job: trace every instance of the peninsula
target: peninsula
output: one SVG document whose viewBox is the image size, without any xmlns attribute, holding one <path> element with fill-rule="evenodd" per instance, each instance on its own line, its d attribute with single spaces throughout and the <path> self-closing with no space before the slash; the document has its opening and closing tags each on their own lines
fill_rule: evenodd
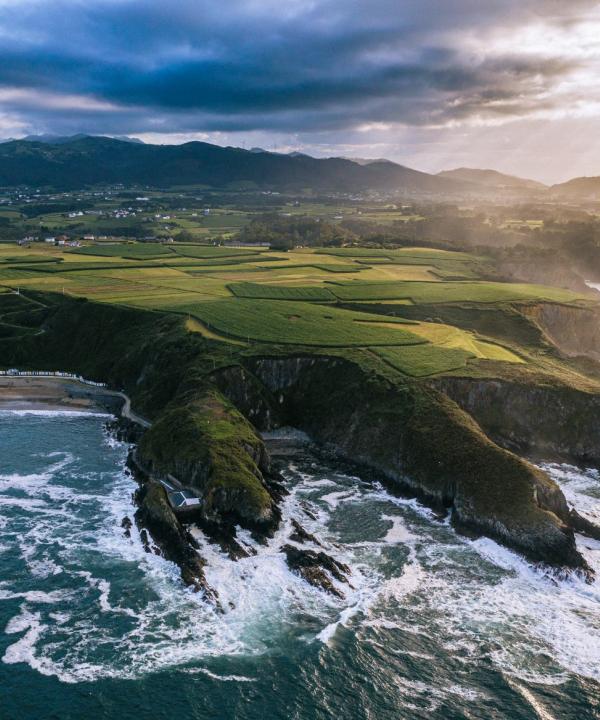
<svg viewBox="0 0 600 720">
<path fill-rule="evenodd" d="M 245 552 L 235 538 L 240 527 L 266 538 L 279 526 L 282 491 L 261 433 L 288 425 L 305 432 L 319 447 L 368 470 L 395 491 L 417 497 L 451 519 L 460 532 L 487 535 L 535 560 L 558 567 L 590 572 L 575 545 L 575 531 L 599 537 L 600 531 L 570 508 L 556 483 L 530 461 L 560 458 L 586 464 L 599 463 L 600 376 L 594 333 L 600 311 L 597 293 L 490 279 L 489 261 L 482 255 L 418 247 L 380 248 L 351 247 L 301 249 L 280 253 L 267 249 L 189 244 L 110 243 L 66 250 L 56 246 L 3 250 L 0 302 L 0 358 L 5 369 L 65 370 L 105 384 L 123 401 L 130 397 L 132 415 L 121 433 L 136 443 L 130 466 L 140 481 L 138 522 L 148 528 L 159 551 L 180 564 L 185 581 L 209 591 L 202 574 L 202 560 L 187 529 L 194 522 L 233 555 Z M 64 379 L 50 391 L 44 380 L 2 378 L 4 398 L 39 393 L 59 405 L 78 406 L 94 400 Z M 308 550 L 299 557 L 293 553 L 287 559 L 310 581 L 328 590 L 332 559 L 311 557 Z"/>
</svg>

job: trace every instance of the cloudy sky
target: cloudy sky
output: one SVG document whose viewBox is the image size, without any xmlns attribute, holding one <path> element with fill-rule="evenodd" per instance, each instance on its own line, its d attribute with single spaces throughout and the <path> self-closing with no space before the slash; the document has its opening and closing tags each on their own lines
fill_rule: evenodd
<svg viewBox="0 0 600 720">
<path fill-rule="evenodd" d="M 150 142 L 170 143 L 198 139 L 219 143 L 283 151 L 300 150 L 320 156 L 386 157 L 429 172 L 459 166 L 489 167 L 554 183 L 576 175 L 600 175 L 600 1 L 575 0 L 176 0 L 0 0 L 0 137 L 18 137 L 32 133 L 134 135 Z"/>
</svg>

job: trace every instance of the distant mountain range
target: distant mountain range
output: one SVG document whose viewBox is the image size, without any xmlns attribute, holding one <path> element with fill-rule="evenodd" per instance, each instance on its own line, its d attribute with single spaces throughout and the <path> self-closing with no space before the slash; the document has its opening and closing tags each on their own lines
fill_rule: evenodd
<svg viewBox="0 0 600 720">
<path fill-rule="evenodd" d="M 553 195 L 568 199 L 578 200 L 589 199 L 593 199 L 600 200 L 600 177 L 579 177 L 560 184 L 551 186 L 550 191 Z"/>
<path fill-rule="evenodd" d="M 0 186 L 13 187 L 22 185 L 60 189 L 75 189 L 102 184 L 138 184 L 159 187 L 182 185 L 207 185 L 220 188 L 254 188 L 263 190 L 296 191 L 309 188 L 319 192 L 360 193 L 370 191 L 404 192 L 409 195 L 448 197 L 522 193 L 549 195 L 571 199 L 600 196 L 600 178 L 580 178 L 549 188 L 541 183 L 489 170 L 462 168 L 442 172 L 435 175 L 418 171 L 384 159 L 316 158 L 297 152 L 285 154 L 254 148 L 250 150 L 196 142 L 179 145 L 151 145 L 130 137 L 113 138 L 81 135 L 70 136 L 42 135 L 0 142 Z"/>
<path fill-rule="evenodd" d="M 49 134 L 28 135 L 19 139 L 19 141 L 36 142 L 40 142 L 50 144 L 64 144 L 87 138 L 91 136 L 82 133 L 69 136 L 64 136 Z M 143 141 L 137 138 L 121 135 L 119 136 L 114 136 L 113 139 L 140 144 L 143 144 Z M 18 141 L 14 138 L 10 138 L 0 142 L 4 143 Z"/>
<path fill-rule="evenodd" d="M 485 169 L 458 168 L 453 170 L 443 171 L 437 174 L 438 177 L 472 183 L 481 187 L 504 189 L 523 189 L 533 191 L 547 189 L 547 186 L 540 182 L 535 181 L 501 173 L 495 170 Z"/>
<path fill-rule="evenodd" d="M 219 146 L 201 142 L 192 142 L 180 145 L 151 145 L 110 138 L 77 135 L 69 138 L 44 137 L 10 141 L 0 144 L 0 186 L 28 185 L 72 189 L 105 183 L 141 184 L 162 187 L 177 185 L 203 184 L 219 187 L 255 187 L 259 189 L 296 190 L 311 188 L 318 191 L 361 192 L 368 190 L 404 190 L 408 192 L 452 195 L 469 189 L 465 183 L 424 173 L 387 161 L 375 161 L 365 166 L 344 158 L 317 159 L 303 154 L 291 155 Z"/>
</svg>

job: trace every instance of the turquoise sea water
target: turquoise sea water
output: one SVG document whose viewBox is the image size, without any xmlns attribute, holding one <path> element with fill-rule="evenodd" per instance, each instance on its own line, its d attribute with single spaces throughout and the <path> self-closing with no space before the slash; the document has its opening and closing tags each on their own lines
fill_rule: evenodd
<svg viewBox="0 0 600 720">
<path fill-rule="evenodd" d="M 284 473 L 290 493 L 284 507 L 284 524 L 276 537 L 253 557 L 234 563 L 196 532 L 208 562 L 207 577 L 227 611 L 221 614 L 180 584 L 177 569 L 159 557 L 145 553 L 135 530 L 128 540 L 119 526 L 123 517 L 133 515 L 131 496 L 136 484 L 123 472 L 126 447 L 111 440 L 103 430 L 105 417 L 62 414 L 17 414 L 0 412 L 0 719 L 5 720 L 42 720 L 204 718 L 366 719 L 433 718 L 584 720 L 600 717 L 600 584 L 552 577 L 487 539 L 472 541 L 460 537 L 416 502 L 393 497 L 380 486 L 325 466 L 310 455 L 291 459 Z M 293 517 L 324 544 L 328 552 L 351 567 L 352 588 L 343 587 L 346 597 L 341 601 L 312 588 L 288 570 L 279 548 L 288 541 Z M 595 472 L 550 465 L 572 504 L 600 520 L 600 479 Z M 581 539 L 580 545 L 593 566 L 600 566 L 600 544 Z"/>
</svg>

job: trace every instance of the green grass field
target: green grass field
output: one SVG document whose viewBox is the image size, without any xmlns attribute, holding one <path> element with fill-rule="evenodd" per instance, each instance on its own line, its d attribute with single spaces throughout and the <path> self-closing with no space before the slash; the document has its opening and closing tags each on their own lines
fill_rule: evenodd
<svg viewBox="0 0 600 720">
<path fill-rule="evenodd" d="M 236 297 L 245 298 L 304 301 L 329 302 L 337 300 L 335 297 L 327 288 L 315 286 L 296 286 L 271 285 L 252 283 L 233 283 L 227 286 Z"/>
<path fill-rule="evenodd" d="M 475 357 L 468 352 L 460 349 L 451 349 L 430 344 L 404 347 L 382 347 L 374 348 L 373 352 L 394 368 L 399 370 L 405 374 L 415 377 L 423 377 L 459 369 L 465 367 L 468 360 Z"/>
<path fill-rule="evenodd" d="M 454 282 L 369 282 L 342 283 L 337 281 L 329 288 L 338 299 L 346 301 L 408 299 L 417 304 L 453 303 L 458 302 L 488 303 L 507 302 L 524 302 L 536 300 L 555 302 L 573 302 L 586 296 L 562 289 L 536 285 L 511 283 L 458 281 Z"/>
<path fill-rule="evenodd" d="M 234 338 L 266 343 L 304 345 L 326 347 L 354 347 L 358 346 L 420 344 L 426 341 L 410 332 L 402 321 L 397 321 L 392 329 L 387 323 L 383 326 L 369 326 L 365 321 L 379 321 L 377 316 L 302 302 L 261 300 L 251 300 L 244 298 L 232 298 L 211 302 L 176 305 L 167 304 L 162 308 L 198 318 L 210 329 Z"/>
<path fill-rule="evenodd" d="M 546 286 L 477 280 L 482 260 L 471 255 L 419 248 L 384 250 L 361 248 L 301 249 L 285 252 L 195 244 L 125 243 L 110 242 L 72 250 L 39 243 L 20 249 L 13 244 L 0 246 L 0 316 L 5 302 L 4 316 L 0 318 L 0 338 L 40 331 L 45 312 L 36 313 L 40 327 L 21 327 L 20 303 L 27 300 L 5 291 L 12 289 L 46 291 L 110 303 L 184 315 L 189 332 L 197 332 L 214 341 L 247 345 L 303 346 L 307 348 L 359 348 L 370 357 L 410 377 L 418 378 L 462 369 L 469 371 L 491 361 L 514 366 L 532 361 L 530 353 L 519 344 L 524 338 L 489 335 L 489 325 L 476 330 L 460 327 L 461 305 L 503 318 L 508 310 L 515 314 L 519 305 L 540 302 L 575 304 L 594 302 L 589 296 Z M 359 310 L 351 309 L 354 303 L 368 306 Z"/>
<path fill-rule="evenodd" d="M 196 258 L 209 259 L 213 259 L 234 258 L 243 256 L 255 258 L 261 254 L 260 250 L 251 249 L 202 245 L 175 244 L 167 246 L 179 255 Z"/>
<path fill-rule="evenodd" d="M 158 243 L 119 243 L 111 244 L 86 246 L 70 251 L 74 254 L 79 254 L 97 256 L 129 258 L 139 259 L 158 257 L 170 254 L 169 246 Z"/>
</svg>

